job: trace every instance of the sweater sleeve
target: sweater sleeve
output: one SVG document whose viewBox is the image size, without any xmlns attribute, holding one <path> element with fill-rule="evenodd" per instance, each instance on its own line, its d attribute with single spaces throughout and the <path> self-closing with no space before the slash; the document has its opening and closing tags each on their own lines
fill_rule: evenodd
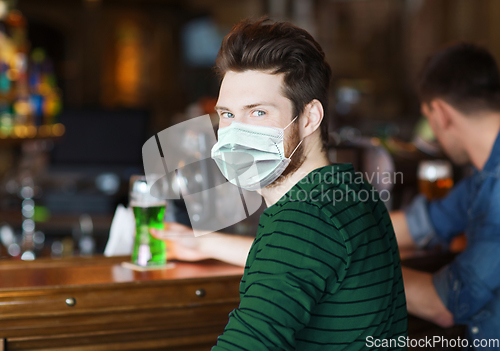
<svg viewBox="0 0 500 351">
<path fill-rule="evenodd" d="M 346 271 L 347 253 L 344 242 L 328 217 L 313 204 L 305 202 L 291 202 L 284 205 L 282 209 L 268 220 L 262 233 L 256 240 L 250 253 L 255 257 L 247 269 L 245 290 L 242 295 L 239 307 L 231 312 L 227 326 L 211 351 L 232 350 L 295 350 L 295 335 L 309 323 L 312 309 L 325 296 L 325 291 L 334 292 L 337 288 Z"/>
</svg>

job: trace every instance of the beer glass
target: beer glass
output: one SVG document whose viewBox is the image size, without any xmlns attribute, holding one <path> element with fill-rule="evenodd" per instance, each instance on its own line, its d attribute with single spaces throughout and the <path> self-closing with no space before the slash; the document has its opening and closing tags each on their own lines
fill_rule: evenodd
<svg viewBox="0 0 500 351">
<path fill-rule="evenodd" d="M 154 177 L 150 177 L 150 182 L 148 183 L 145 176 L 141 176 L 133 175 L 130 180 L 129 206 L 132 207 L 135 218 L 136 227 L 136 231 L 132 256 L 132 262 L 141 266 L 154 266 L 166 264 L 166 245 L 164 241 L 157 239 L 150 234 L 150 229 L 164 229 L 164 224 L 163 220 L 166 208 L 166 200 L 161 198 L 161 194 L 166 192 L 161 190 L 166 188 L 166 180 L 160 176 Z M 151 190 L 154 185 L 156 191 L 152 192 L 158 197 L 151 195 Z"/>
<path fill-rule="evenodd" d="M 453 186 L 453 174 L 451 163 L 445 160 L 428 160 L 420 162 L 418 170 L 418 177 L 419 191 L 429 200 L 438 199 L 445 196 Z"/>
</svg>

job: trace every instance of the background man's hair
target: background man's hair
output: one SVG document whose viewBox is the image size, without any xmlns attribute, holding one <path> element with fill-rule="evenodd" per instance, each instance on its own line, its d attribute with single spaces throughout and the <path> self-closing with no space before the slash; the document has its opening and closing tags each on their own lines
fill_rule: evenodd
<svg viewBox="0 0 500 351">
<path fill-rule="evenodd" d="M 436 98 L 442 99 L 450 104 L 463 113 L 468 115 L 476 112 L 487 111 L 500 111 L 500 78 L 498 68 L 494 58 L 489 51 L 482 47 L 471 43 L 457 43 L 444 48 L 428 58 L 420 75 L 418 86 L 418 93 L 422 102 L 429 103 Z"/>
<path fill-rule="evenodd" d="M 319 100 L 323 106 L 325 115 L 320 127 L 324 150 L 328 142 L 328 93 L 331 76 L 331 71 L 321 47 L 308 32 L 287 22 L 266 23 L 268 19 L 262 18 L 255 21 L 247 19 L 236 24 L 224 39 L 220 48 L 216 62 L 216 71 L 222 79 L 227 71 L 242 72 L 248 70 L 268 71 L 274 74 L 284 73 L 283 95 L 293 102 L 294 116 L 302 114 L 306 105 L 315 99 Z"/>
</svg>

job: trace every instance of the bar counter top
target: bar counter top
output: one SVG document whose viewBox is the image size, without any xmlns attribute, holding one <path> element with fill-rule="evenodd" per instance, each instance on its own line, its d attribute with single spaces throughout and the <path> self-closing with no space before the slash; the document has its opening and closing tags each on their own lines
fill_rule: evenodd
<svg viewBox="0 0 500 351">
<path fill-rule="evenodd" d="M 173 268 L 144 271 L 137 271 L 121 266 L 122 262 L 129 261 L 130 257 L 115 257 L 93 256 L 84 258 L 80 257 L 57 259 L 42 258 L 32 261 L 16 261 L 12 260 L 0 261 L 0 293 L 12 291 L 41 288 L 87 286 L 114 284 L 119 284 L 124 287 L 131 284 L 146 283 L 166 283 L 178 280 L 201 280 L 211 278 L 232 276 L 242 278 L 243 268 L 227 264 L 214 260 L 208 260 L 196 263 L 173 261 L 169 265 L 173 265 Z"/>
</svg>

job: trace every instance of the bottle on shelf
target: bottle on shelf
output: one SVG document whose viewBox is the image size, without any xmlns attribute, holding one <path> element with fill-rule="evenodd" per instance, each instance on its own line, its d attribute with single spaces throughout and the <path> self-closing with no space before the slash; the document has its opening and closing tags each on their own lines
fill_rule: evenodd
<svg viewBox="0 0 500 351">
<path fill-rule="evenodd" d="M 64 127 L 56 121 L 62 107 L 61 94 L 57 84 L 52 62 L 46 53 L 42 48 L 34 48 L 30 51 L 30 44 L 27 35 L 27 22 L 22 13 L 12 7 L 13 3 L 5 0 L 0 0 L 0 138 L 32 138 L 36 136 L 43 137 L 59 136 L 64 134 Z"/>
</svg>

